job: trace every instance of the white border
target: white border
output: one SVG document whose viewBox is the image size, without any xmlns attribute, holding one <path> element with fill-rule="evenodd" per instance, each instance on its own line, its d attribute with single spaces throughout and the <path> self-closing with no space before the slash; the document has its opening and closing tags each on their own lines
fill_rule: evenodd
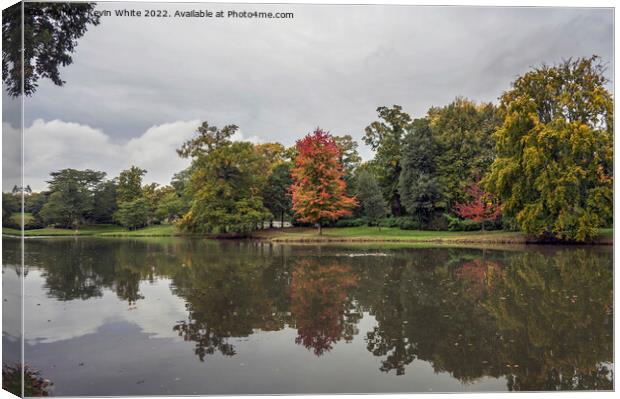
<svg viewBox="0 0 620 399">
<path fill-rule="evenodd" d="M 359 0 L 315 0 L 311 1 L 293 0 L 284 1 L 280 0 L 264 1 L 249 0 L 243 1 L 221 0 L 211 3 L 252 3 L 256 4 L 275 3 L 306 4 L 369 4 L 392 5 L 429 5 L 444 6 L 448 5 L 465 6 L 551 6 L 574 7 L 603 7 L 614 8 L 614 22 L 616 18 L 617 12 L 615 1 L 610 0 L 537 0 L 524 0 L 520 1 L 508 0 L 503 1 L 481 0 L 386 0 L 369 1 Z M 364 395 L 379 398 L 416 398 L 432 399 L 447 398 L 459 395 L 458 397 L 487 399 L 499 395 L 518 395 L 525 398 L 551 397 L 574 398 L 583 399 L 592 395 L 596 398 L 611 398 L 616 396 L 614 392 L 568 392 L 507 393 L 471 393 L 429 394 L 418 393 L 414 394 Z M 275 395 L 271 396 L 263 395 L 261 397 L 275 399 L 301 397 L 312 399 L 353 399 L 360 398 L 360 395 Z M 618 330 L 615 322 L 618 310 L 618 297 L 614 291 L 614 343 L 618 343 Z M 192 1 L 172 0 L 165 1 L 155 0 L 132 0 L 132 2 L 155 3 L 186 3 Z M 614 192 L 618 192 L 618 162 L 615 162 L 614 167 Z M 15 0 L 0 0 L 0 7 L 3 9 L 15 3 Z M 614 28 L 614 60 L 618 44 L 618 33 Z M 16 397 L 4 391 L 0 391 L 0 399 Z M 614 215 L 618 214 L 618 200 L 614 195 Z M 618 274 L 614 268 L 614 290 L 618 285 Z M 617 76 L 618 63 L 614 61 L 614 73 L 612 80 Z M 614 155 L 618 154 L 618 142 L 614 139 Z M 614 248 L 614 267 L 618 262 L 618 254 Z M 236 396 L 230 395 L 225 398 L 241 398 L 250 396 Z M 618 353 L 616 345 L 614 345 L 614 361 Z M 175 398 L 167 396 L 157 396 L 152 398 Z M 617 117 L 616 102 L 614 101 L 614 112 Z M 615 101 L 615 80 L 614 82 L 614 99 Z M 0 184 L 1 180 L 1 165 L 0 167 Z M 0 107 L 2 100 L 0 95 Z M 150 398 L 147 395 L 142 398 Z"/>
</svg>

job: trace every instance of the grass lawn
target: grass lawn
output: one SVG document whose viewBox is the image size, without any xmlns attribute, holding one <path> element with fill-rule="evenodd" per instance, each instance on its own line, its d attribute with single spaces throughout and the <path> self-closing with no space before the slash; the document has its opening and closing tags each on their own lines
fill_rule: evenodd
<svg viewBox="0 0 620 399">
<path fill-rule="evenodd" d="M 115 225 L 95 225 L 93 226 L 84 226 L 77 231 L 72 229 L 48 228 L 28 230 L 24 232 L 25 237 L 44 236 L 137 236 L 175 236 L 181 234 L 175 226 L 169 225 L 157 225 L 138 230 L 130 231 L 122 227 Z M 20 230 L 8 228 L 3 228 L 2 231 L 4 235 L 20 236 Z"/>
<path fill-rule="evenodd" d="M 405 230 L 394 228 L 363 227 L 323 228 L 323 235 L 319 236 L 316 228 L 304 228 L 297 227 L 293 228 L 261 230 L 254 233 L 252 238 L 280 242 L 390 242 L 413 243 L 455 243 L 523 244 L 536 242 L 522 233 L 517 232 L 495 231 L 481 232 L 483 231 L 462 232 Z M 26 237 L 47 236 L 89 236 L 112 237 L 153 237 L 192 236 L 181 231 L 175 225 L 166 224 L 150 226 L 142 229 L 130 231 L 117 225 L 105 225 L 85 226 L 78 230 L 50 228 L 28 230 L 24 233 Z M 597 243 L 613 244 L 613 228 L 601 229 Z M 20 231 L 15 229 L 3 228 L 3 235 L 20 236 Z"/>
<path fill-rule="evenodd" d="M 305 228 L 273 229 L 256 232 L 255 237 L 278 242 L 289 242 L 340 241 L 344 242 L 351 241 L 367 242 L 374 241 L 415 242 L 441 242 L 466 243 L 470 242 L 489 243 L 510 243 L 525 244 L 533 241 L 524 234 L 519 232 L 493 231 L 484 232 L 480 231 L 463 232 L 437 231 L 403 230 L 396 228 L 358 227 L 347 227 L 343 228 L 324 228 L 322 237 L 318 235 L 316 228 Z M 602 229 L 597 242 L 611 243 L 613 238 L 613 229 Z"/>
</svg>

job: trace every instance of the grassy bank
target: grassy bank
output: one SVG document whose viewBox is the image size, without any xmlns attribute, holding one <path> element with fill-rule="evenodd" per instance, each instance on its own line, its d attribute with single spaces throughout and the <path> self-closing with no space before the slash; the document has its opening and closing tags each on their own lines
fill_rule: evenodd
<svg viewBox="0 0 620 399">
<path fill-rule="evenodd" d="M 522 233 L 502 231 L 492 231 L 484 232 L 480 231 L 462 232 L 438 231 L 403 230 L 396 228 L 358 227 L 348 227 L 344 228 L 323 228 L 323 235 L 319 236 L 316 229 L 306 228 L 274 229 L 256 232 L 255 237 L 276 242 L 399 242 L 425 242 L 448 243 L 492 243 L 519 244 L 536 243 L 536 240 Z M 613 240 L 613 229 L 602 229 L 595 242 L 601 244 L 611 244 Z"/>
<path fill-rule="evenodd" d="M 155 237 L 168 236 L 178 236 L 184 234 L 174 226 L 170 225 L 158 225 L 132 231 L 116 225 L 94 225 L 92 226 L 84 226 L 78 230 L 55 228 L 48 228 L 27 230 L 23 233 L 27 237 L 65 236 L 104 236 L 119 237 L 128 236 L 132 237 L 149 236 Z M 4 235 L 16 236 L 20 236 L 20 230 L 8 228 L 3 228 L 2 231 Z"/>
<path fill-rule="evenodd" d="M 359 227 L 347 227 L 343 228 L 323 228 L 323 235 L 319 236 L 315 228 L 297 228 L 273 229 L 258 231 L 253 234 L 252 238 L 276 242 L 392 242 L 435 243 L 482 243 L 505 244 L 518 244 L 537 243 L 535 240 L 522 233 L 517 232 L 495 231 L 484 232 L 480 231 L 464 232 L 436 231 L 403 230 L 396 228 Z M 112 237 L 155 237 L 192 236 L 171 225 L 157 225 L 131 231 L 116 225 L 85 226 L 78 230 L 49 228 L 28 230 L 24 233 L 26 237 L 57 236 L 89 236 Z M 613 240 L 613 229 L 602 229 L 595 242 L 599 244 L 611 244 Z M 15 229 L 3 228 L 3 235 L 20 236 L 20 231 Z"/>
</svg>

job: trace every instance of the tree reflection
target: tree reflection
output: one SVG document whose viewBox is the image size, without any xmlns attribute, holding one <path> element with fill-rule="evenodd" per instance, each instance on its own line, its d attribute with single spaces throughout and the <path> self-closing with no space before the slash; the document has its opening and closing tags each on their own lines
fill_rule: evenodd
<svg viewBox="0 0 620 399">
<path fill-rule="evenodd" d="M 95 297 L 108 290 L 132 305 L 148 299 L 140 289 L 143 283 L 162 278 L 170 280 L 172 293 L 185 300 L 186 312 L 170 326 L 182 337 L 195 345 L 194 352 L 201 361 L 211 354 L 236 355 L 235 339 L 249 336 L 258 331 L 275 331 L 290 327 L 296 330 L 295 342 L 320 356 L 355 338 L 363 314 L 368 314 L 377 322 L 369 331 L 363 331 L 367 349 L 381 363 L 377 366 L 382 372 L 403 375 L 415 360 L 428 362 L 436 372 L 446 372 L 463 383 L 473 383 L 484 377 L 506 377 L 509 390 L 613 389 L 613 319 L 612 252 L 607 248 L 588 248 L 528 247 L 528 251 L 507 251 L 446 248 L 389 250 L 386 256 L 370 256 L 362 250 L 355 250 L 356 257 L 338 247 L 280 246 L 250 242 L 221 242 L 186 240 L 68 240 L 28 242 L 27 263 L 44 277 L 47 294 L 62 301 Z M 19 243 L 8 242 L 3 251 L 9 261 L 19 253 Z"/>
<path fill-rule="evenodd" d="M 291 310 L 297 331 L 295 342 L 313 351 L 315 355 L 319 356 L 326 352 L 330 351 L 335 343 L 342 339 L 349 342 L 357 332 L 356 324 L 362 315 L 352 311 L 348 290 L 357 284 L 357 279 L 350 268 L 344 265 L 334 264 L 325 265 L 318 261 L 303 260 L 298 262 L 293 273 L 291 287 Z"/>
<path fill-rule="evenodd" d="M 454 259 L 429 256 L 435 266 L 429 267 L 412 261 L 409 265 L 394 265 L 386 275 L 382 298 L 374 304 L 378 326 L 367 334 L 368 349 L 376 356 L 384 357 L 380 369 L 386 372 L 393 370 L 399 375 L 405 373 L 406 366 L 416 359 L 429 361 L 437 372 L 448 372 L 463 382 L 470 382 L 485 376 L 507 376 L 509 390 L 612 389 L 613 371 L 609 368 L 612 363 L 612 277 L 608 251 L 567 249 L 542 252 L 518 252 L 495 259 L 488 259 L 483 256 L 475 259 L 463 259 L 455 266 Z"/>
<path fill-rule="evenodd" d="M 280 285 L 277 295 L 270 295 L 275 291 L 266 289 L 274 276 L 273 265 L 280 263 L 278 257 L 271 257 L 261 253 L 256 247 L 234 253 L 226 251 L 194 252 L 185 254 L 183 271 L 174 275 L 175 292 L 186 300 L 187 320 L 179 321 L 173 328 L 186 340 L 190 340 L 196 343 L 195 352 L 202 362 L 206 355 L 218 352 L 231 357 L 237 352 L 228 339 L 249 336 L 257 329 L 269 331 L 283 328 L 287 318 L 286 310 L 280 307 L 285 301 L 278 297 L 288 292 L 286 285 Z M 281 279 L 279 283 L 287 283 L 288 279 Z"/>
</svg>

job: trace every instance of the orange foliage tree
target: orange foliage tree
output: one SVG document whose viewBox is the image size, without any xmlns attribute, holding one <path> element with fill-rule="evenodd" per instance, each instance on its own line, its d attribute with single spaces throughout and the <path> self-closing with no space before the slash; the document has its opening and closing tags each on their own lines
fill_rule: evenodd
<svg viewBox="0 0 620 399">
<path fill-rule="evenodd" d="M 484 231 L 484 223 L 488 221 L 494 221 L 501 215 L 501 206 L 492 195 L 486 192 L 477 184 L 473 183 L 466 190 L 467 195 L 471 198 L 470 202 L 455 204 L 454 209 L 457 215 L 465 219 L 467 219 L 481 223 L 482 230 Z"/>
<path fill-rule="evenodd" d="M 343 178 L 344 174 L 340 160 L 340 152 L 333 138 L 329 133 L 317 128 L 314 132 L 297 141 L 296 146 L 298 154 L 295 160 L 295 167 L 292 171 L 293 183 L 291 187 L 293 208 L 300 222 L 318 224 L 319 234 L 320 236 L 322 224 L 351 214 L 351 210 L 358 206 L 355 198 L 349 197 L 345 194 L 346 184 Z"/>
</svg>

